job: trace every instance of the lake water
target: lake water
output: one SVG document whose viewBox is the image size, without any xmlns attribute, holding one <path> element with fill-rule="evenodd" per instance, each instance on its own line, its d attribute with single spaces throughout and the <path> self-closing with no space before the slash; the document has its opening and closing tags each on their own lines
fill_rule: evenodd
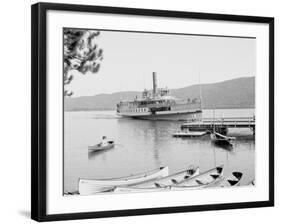
<svg viewBox="0 0 281 224">
<path fill-rule="evenodd" d="M 209 135 L 198 138 L 189 139 L 187 138 L 173 138 L 172 133 L 180 130 L 180 126 L 181 122 L 161 121 L 148 121 L 125 118 L 121 118 L 116 115 L 115 111 L 91 111 L 87 112 L 65 112 L 64 147 L 64 191 L 78 191 L 78 178 L 107 178 L 124 176 L 149 170 L 168 165 L 170 174 L 183 170 L 191 165 L 199 166 L 201 171 L 206 170 L 218 165 L 224 164 L 224 173 L 226 176 L 234 171 L 241 171 L 244 175 L 240 185 L 246 184 L 255 178 L 255 146 L 254 137 L 251 130 L 247 128 L 243 129 L 229 129 L 228 135 L 236 136 L 237 138 L 232 149 L 228 149 L 217 146 L 211 143 Z M 254 109 L 226 109 L 222 110 L 204 110 L 203 117 L 248 117 L 254 115 Z M 92 153 L 88 153 L 88 146 L 99 143 L 105 134 L 110 139 L 114 139 L 116 143 L 115 147 L 107 151 Z"/>
</svg>

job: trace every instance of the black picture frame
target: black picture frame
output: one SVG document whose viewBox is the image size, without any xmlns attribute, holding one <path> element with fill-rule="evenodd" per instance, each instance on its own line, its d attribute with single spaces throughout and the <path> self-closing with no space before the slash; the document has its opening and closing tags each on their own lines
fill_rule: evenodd
<svg viewBox="0 0 281 224">
<path fill-rule="evenodd" d="M 32 4 L 32 10 L 31 23 L 32 27 L 31 34 L 32 38 L 31 51 L 31 59 L 32 63 L 31 68 L 31 87 L 32 85 L 31 94 L 32 98 L 31 113 L 32 140 L 31 169 L 31 218 L 38 221 L 72 220 L 76 219 L 95 218 L 125 216 L 186 212 L 246 208 L 263 207 L 274 206 L 274 18 L 270 17 L 262 17 L 233 15 L 187 12 L 179 11 L 171 11 L 144 9 L 111 7 L 67 4 L 45 3 Z M 189 206 L 167 207 L 139 209 L 122 210 L 91 212 L 47 215 L 46 210 L 46 183 L 46 178 L 47 174 L 46 165 L 46 148 L 47 140 L 46 136 L 47 118 L 47 109 L 46 98 L 47 94 L 46 69 L 46 39 L 47 35 L 46 26 L 47 10 L 57 10 L 93 13 L 104 13 L 130 15 L 150 16 L 176 18 L 185 18 L 241 22 L 249 22 L 267 24 L 269 25 L 269 104 L 269 200 L 264 201 L 203 205 Z"/>
</svg>

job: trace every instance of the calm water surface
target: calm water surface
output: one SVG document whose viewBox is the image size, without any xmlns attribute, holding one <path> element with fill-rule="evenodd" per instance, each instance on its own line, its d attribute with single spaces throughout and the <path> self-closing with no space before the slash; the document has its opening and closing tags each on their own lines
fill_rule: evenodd
<svg viewBox="0 0 281 224">
<path fill-rule="evenodd" d="M 209 169 L 217 165 L 224 164 L 225 169 L 224 174 L 227 175 L 234 171 L 242 171 L 244 175 L 242 180 L 241 185 L 246 184 L 255 178 L 255 145 L 254 138 L 250 129 L 230 129 L 228 135 L 236 136 L 237 138 L 232 149 L 223 148 L 212 144 L 208 135 L 196 139 L 180 138 L 173 138 L 172 133 L 179 130 L 181 122 L 159 121 L 150 121 L 121 118 L 115 115 L 115 111 L 91 111 L 89 112 L 65 112 L 64 149 L 64 191 L 74 191 L 78 190 L 78 178 L 105 178 L 118 177 L 138 173 L 168 165 L 170 174 L 184 169 L 191 165 L 199 166 L 201 171 Z M 229 109 L 225 110 L 206 110 L 203 113 L 203 117 L 230 117 L 253 116 L 255 110 L 251 109 Z M 88 145 L 93 145 L 99 143 L 105 134 L 110 139 L 114 139 L 117 145 L 112 149 L 107 151 L 92 153 L 88 153 Z"/>
</svg>

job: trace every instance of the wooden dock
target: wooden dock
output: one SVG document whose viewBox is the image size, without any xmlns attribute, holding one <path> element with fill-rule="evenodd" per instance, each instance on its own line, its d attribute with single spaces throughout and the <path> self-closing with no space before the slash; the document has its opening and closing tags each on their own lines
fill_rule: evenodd
<svg viewBox="0 0 281 224">
<path fill-rule="evenodd" d="M 205 118 L 199 121 L 197 121 L 187 122 L 181 125 L 181 129 L 188 129 L 191 131 L 210 131 L 214 130 L 220 133 L 225 134 L 227 133 L 229 127 L 230 128 L 250 128 L 253 132 L 254 135 L 255 133 L 255 117 L 225 117 L 223 118 Z"/>
</svg>

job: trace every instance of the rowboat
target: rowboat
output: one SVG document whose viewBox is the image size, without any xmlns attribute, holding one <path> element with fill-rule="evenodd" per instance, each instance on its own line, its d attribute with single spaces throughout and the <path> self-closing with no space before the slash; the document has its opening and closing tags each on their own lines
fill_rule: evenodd
<svg viewBox="0 0 281 224">
<path fill-rule="evenodd" d="M 115 146 L 114 141 L 108 141 L 108 145 L 104 146 L 102 146 L 100 142 L 100 144 L 97 144 L 92 146 L 88 146 L 88 150 L 92 152 L 96 151 L 107 150 L 113 148 Z"/>
<path fill-rule="evenodd" d="M 223 173 L 223 165 L 216 167 L 206 171 L 198 175 L 193 177 L 171 185 L 171 189 L 174 190 L 181 190 L 192 189 L 203 188 L 218 181 L 222 177 Z"/>
<path fill-rule="evenodd" d="M 182 181 L 193 177 L 197 175 L 199 175 L 200 171 L 199 167 L 193 168 L 195 167 L 191 167 L 186 170 L 161 178 L 154 180 L 148 181 L 144 183 L 134 185 L 127 187 L 121 186 L 114 189 L 114 192 L 124 193 L 133 192 L 148 192 L 162 190 L 170 190 L 169 186 Z"/>
<path fill-rule="evenodd" d="M 232 144 L 232 140 L 233 141 L 237 138 L 233 137 L 229 137 L 216 132 L 212 132 L 210 135 L 211 139 L 211 141 L 217 144 Z"/>
<path fill-rule="evenodd" d="M 159 178 L 168 176 L 169 171 L 167 165 L 166 167 L 162 167 L 143 173 L 141 173 L 129 176 L 115 178 L 105 179 L 85 179 L 81 178 L 79 179 L 78 188 L 80 195 L 89 195 L 103 192 L 112 191 L 118 186 L 128 186 L 140 183 Z"/>
<path fill-rule="evenodd" d="M 208 133 L 205 131 L 189 131 L 187 132 L 177 132 L 173 133 L 173 137 L 199 137 L 204 135 Z"/>
<path fill-rule="evenodd" d="M 220 180 L 219 180 L 215 183 L 209 185 L 206 187 L 232 187 L 237 186 L 239 185 L 243 175 L 241 172 L 232 172 L 232 174 L 226 178 L 225 177 L 221 177 Z"/>
</svg>

